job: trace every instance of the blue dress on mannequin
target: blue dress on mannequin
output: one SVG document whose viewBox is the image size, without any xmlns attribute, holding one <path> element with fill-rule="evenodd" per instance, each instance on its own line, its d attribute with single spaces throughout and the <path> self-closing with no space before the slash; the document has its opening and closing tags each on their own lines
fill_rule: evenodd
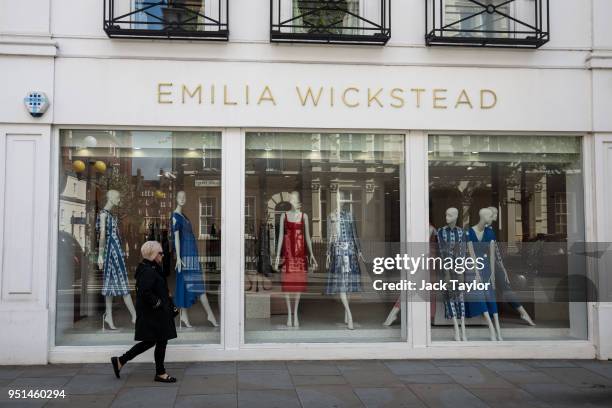
<svg viewBox="0 0 612 408">
<path fill-rule="evenodd" d="M 181 260 L 184 262 L 180 273 L 176 269 L 176 287 L 174 301 L 176 306 L 182 308 L 188 308 L 193 305 L 201 294 L 205 293 L 205 286 L 200 265 L 196 240 L 193 234 L 191 223 L 187 217 L 180 213 L 174 212 L 172 216 L 172 233 L 179 232 Z"/>
<path fill-rule="evenodd" d="M 490 256 L 490 246 L 492 241 L 495 241 L 495 234 L 491 228 L 485 228 L 481 239 L 479 240 L 477 234 L 471 226 L 467 232 L 467 242 L 471 242 L 473 246 L 475 257 L 483 259 L 484 268 L 478 271 L 480 276 L 480 282 L 484 283 L 488 283 L 492 282 Z M 491 315 L 498 313 L 495 289 L 492 283 L 487 290 L 472 290 L 466 294 L 466 317 L 475 317 L 483 314 L 487 312 Z M 466 282 L 471 282 L 476 280 L 476 274 L 474 270 L 466 271 Z"/>
<path fill-rule="evenodd" d="M 96 220 L 96 235 L 98 235 L 101 228 L 100 223 L 102 214 L 106 214 L 105 229 L 105 245 L 103 259 L 103 286 L 101 292 L 103 296 L 124 296 L 130 293 L 127 273 L 121 241 L 119 235 L 119 230 L 117 218 L 108 210 L 102 209 Z"/>
</svg>

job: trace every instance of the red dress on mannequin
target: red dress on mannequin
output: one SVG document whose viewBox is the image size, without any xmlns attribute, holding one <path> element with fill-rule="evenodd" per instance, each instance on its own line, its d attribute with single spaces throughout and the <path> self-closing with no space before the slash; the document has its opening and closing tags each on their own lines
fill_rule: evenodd
<svg viewBox="0 0 612 408">
<path fill-rule="evenodd" d="M 282 288 L 283 292 L 303 292 L 306 290 L 307 274 L 307 269 L 303 215 L 302 213 L 298 222 L 292 222 L 288 220 L 288 214 L 285 214 L 283 243 L 282 250 L 282 256 L 284 260 L 281 275 Z"/>
</svg>

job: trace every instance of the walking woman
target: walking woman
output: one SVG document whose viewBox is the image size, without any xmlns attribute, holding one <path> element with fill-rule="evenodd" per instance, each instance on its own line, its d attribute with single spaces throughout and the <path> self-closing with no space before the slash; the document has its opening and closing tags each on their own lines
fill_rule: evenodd
<svg viewBox="0 0 612 408">
<path fill-rule="evenodd" d="M 144 259 L 139 264 L 135 275 L 136 281 L 136 314 L 135 341 L 141 341 L 120 357 L 112 357 L 111 361 L 116 377 L 120 379 L 120 370 L 126 363 L 155 345 L 154 353 L 156 369 L 155 381 L 173 383 L 177 380 L 166 373 L 164 363 L 167 341 L 177 337 L 174 319 L 177 311 L 170 297 L 166 279 L 161 266 L 163 254 L 161 244 L 156 241 L 148 241 L 142 245 L 141 252 Z"/>
</svg>

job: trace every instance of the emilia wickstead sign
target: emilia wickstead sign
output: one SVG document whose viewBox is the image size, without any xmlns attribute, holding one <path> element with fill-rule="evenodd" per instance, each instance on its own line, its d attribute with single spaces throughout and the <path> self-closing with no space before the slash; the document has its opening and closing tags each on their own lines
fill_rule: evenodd
<svg viewBox="0 0 612 408">
<path fill-rule="evenodd" d="M 126 59 L 106 59 L 103 64 L 96 60 L 63 57 L 56 62 L 56 94 L 54 108 L 54 122 L 107 125 L 178 127 L 216 127 L 308 129 L 443 130 L 577 131 L 589 129 L 590 86 L 589 75 L 581 70 L 556 69 L 542 70 L 507 68 L 493 68 L 435 67 L 239 61 L 187 61 L 159 60 L 152 64 L 149 60 Z"/>
<path fill-rule="evenodd" d="M 391 88 L 350 86 L 343 87 L 325 86 L 295 86 L 292 99 L 286 100 L 279 97 L 273 86 L 267 85 L 255 86 L 247 84 L 240 85 L 189 83 L 159 82 L 157 86 L 157 104 L 185 104 L 233 106 L 257 106 L 266 105 L 273 106 L 289 103 L 299 107 L 330 108 L 338 106 L 349 108 L 392 108 L 396 109 L 429 107 L 435 109 L 477 109 L 486 110 L 495 108 L 498 102 L 497 91 L 490 89 L 466 89 L 450 90 L 446 88 L 396 87 Z M 285 89 L 280 95 L 288 95 Z"/>
</svg>

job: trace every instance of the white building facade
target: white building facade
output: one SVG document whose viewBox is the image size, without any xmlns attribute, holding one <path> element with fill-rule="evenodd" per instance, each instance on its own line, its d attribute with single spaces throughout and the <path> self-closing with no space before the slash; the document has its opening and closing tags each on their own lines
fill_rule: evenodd
<svg viewBox="0 0 612 408">
<path fill-rule="evenodd" d="M 178 339 L 169 343 L 168 361 L 376 358 L 611 358 L 612 354 L 612 279 L 608 278 L 612 237 L 612 57 L 611 1 L 605 0 L 445 0 L 256 0 L 190 1 L 90 0 L 0 0 L 0 72 L 4 81 L 0 95 L 0 322 L 0 364 L 103 362 L 133 341 L 133 325 L 129 305 L 135 294 L 135 272 L 142 243 L 153 238 L 163 244 L 169 286 L 183 314 L 177 320 Z M 466 230 L 479 223 L 480 209 L 493 206 L 499 217 L 487 230 L 498 244 L 494 307 L 501 329 L 492 342 L 486 320 L 471 316 L 475 302 L 457 302 L 459 320 L 467 303 L 466 338 L 456 341 L 446 293 L 426 295 L 375 290 L 374 258 L 407 252 L 417 255 L 441 249 L 435 241 L 450 206 L 458 209 L 458 225 Z M 176 273 L 176 237 L 181 242 L 184 271 Z M 42 115 L 33 113 L 46 98 L 50 106 Z"/>
</svg>

